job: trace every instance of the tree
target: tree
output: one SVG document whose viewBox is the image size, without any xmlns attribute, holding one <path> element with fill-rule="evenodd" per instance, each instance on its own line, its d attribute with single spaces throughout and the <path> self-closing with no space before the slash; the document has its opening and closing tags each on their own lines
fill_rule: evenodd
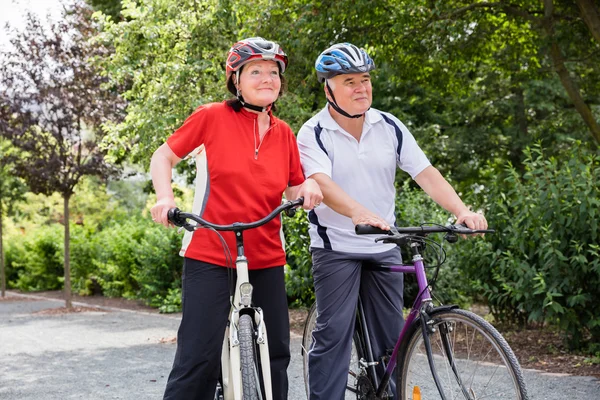
<svg viewBox="0 0 600 400">
<path fill-rule="evenodd" d="M 107 125 L 109 132 L 105 140 L 110 146 L 112 156 L 119 160 L 127 157 L 134 162 L 148 163 L 151 154 L 184 120 L 199 104 L 226 99 L 224 62 L 228 50 L 237 38 L 235 16 L 232 12 L 233 2 L 226 0 L 181 0 L 175 8 L 170 0 L 149 0 L 138 2 L 131 0 L 124 0 L 122 14 L 125 19 L 117 23 L 101 18 L 104 34 L 99 38 L 115 49 L 114 55 L 105 59 L 104 67 L 113 82 L 128 89 L 122 95 L 128 102 L 127 116 L 122 122 Z"/>
<path fill-rule="evenodd" d="M 46 194 L 57 192 L 63 197 L 64 249 L 64 287 L 66 306 L 71 307 L 69 219 L 69 202 L 75 187 L 84 175 L 108 177 L 115 169 L 105 161 L 105 150 L 99 146 L 103 133 L 99 126 L 109 118 L 116 118 L 124 108 L 115 91 L 105 87 L 106 80 L 93 62 L 97 57 L 109 57 L 108 48 L 90 40 L 96 32 L 90 21 L 91 10 L 77 2 L 71 6 L 63 8 L 62 19 L 58 22 L 50 22 L 47 28 L 37 16 L 30 12 L 26 15 L 27 26 L 22 32 L 14 31 L 9 32 L 13 49 L 5 53 L 0 61 L 0 67 L 3 73 L 0 77 L 0 86 L 5 88 L 0 95 L 0 134 L 11 142 L 21 153 L 21 157 L 14 160 L 15 170 L 27 183 L 32 192 Z"/>
<path fill-rule="evenodd" d="M 121 0 L 85 0 L 94 10 L 99 11 L 111 17 L 115 21 L 119 21 L 121 18 L 120 14 L 122 7 Z"/>
<path fill-rule="evenodd" d="M 10 146 L 8 142 L 0 138 L 0 288 L 1 296 L 5 298 L 6 286 L 6 276 L 3 241 L 3 219 L 5 209 L 8 216 L 11 214 L 13 207 L 18 201 L 22 199 L 24 191 L 24 186 L 20 179 L 15 177 L 14 165 L 12 161 L 15 156 L 15 150 Z"/>
</svg>

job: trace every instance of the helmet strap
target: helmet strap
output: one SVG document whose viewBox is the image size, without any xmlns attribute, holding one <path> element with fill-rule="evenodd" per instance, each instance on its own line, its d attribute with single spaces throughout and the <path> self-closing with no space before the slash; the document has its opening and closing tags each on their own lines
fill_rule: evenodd
<svg viewBox="0 0 600 400">
<path fill-rule="evenodd" d="M 236 72 L 236 89 L 237 93 L 236 96 L 238 100 L 242 105 L 244 107 L 254 111 L 261 112 L 267 112 L 272 108 L 273 104 L 274 103 L 272 103 L 265 107 L 262 107 L 258 106 L 245 102 L 239 89 L 239 68 Z"/>
<path fill-rule="evenodd" d="M 364 114 L 351 115 L 346 112 L 338 106 L 332 91 L 327 81 L 326 82 L 326 86 L 327 88 L 332 101 L 331 102 L 328 98 L 328 103 L 339 113 L 345 117 L 350 118 L 361 118 Z"/>
</svg>

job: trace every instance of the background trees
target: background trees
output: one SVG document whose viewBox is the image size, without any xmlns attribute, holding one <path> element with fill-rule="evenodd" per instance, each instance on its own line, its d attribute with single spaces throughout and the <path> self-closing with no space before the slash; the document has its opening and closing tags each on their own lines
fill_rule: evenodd
<svg viewBox="0 0 600 400">
<path fill-rule="evenodd" d="M 64 225 L 64 287 L 67 307 L 71 307 L 70 290 L 69 239 L 69 202 L 76 186 L 83 176 L 91 175 L 105 177 L 113 173 L 113 168 L 103 160 L 105 150 L 98 146 L 103 133 L 99 126 L 109 118 L 117 119 L 121 106 L 117 93 L 101 86 L 107 81 L 92 63 L 93 58 L 107 56 L 107 48 L 89 41 L 95 33 L 90 16 L 91 12 L 85 7 L 64 8 L 63 19 L 46 28 L 36 16 L 30 12 L 27 16 L 26 30 L 11 33 L 13 49 L 5 53 L 0 61 L 0 86 L 4 89 L 0 95 L 0 134 L 20 151 L 19 157 L 13 157 L 14 171 L 27 182 L 32 192 L 45 194 L 60 193 L 64 201 L 61 221 Z"/>
<path fill-rule="evenodd" d="M 433 162 L 474 208 L 485 212 L 490 223 L 503 233 L 453 247 L 448 257 L 462 268 L 443 270 L 439 288 L 445 301 L 484 301 L 500 319 L 557 323 L 576 346 L 597 336 L 598 313 L 591 305 L 598 300 L 591 283 L 598 280 L 596 229 L 592 222 L 599 212 L 598 173 L 598 119 L 600 115 L 600 19 L 597 5 L 591 0 L 497 1 L 425 0 L 254 0 L 249 2 L 219 0 L 87 0 L 98 11 L 93 18 L 103 27 L 95 42 L 113 50 L 102 55 L 97 73 L 128 101 L 124 117 L 103 121 L 102 144 L 112 159 L 146 167 L 151 153 L 199 104 L 228 98 L 224 85 L 226 52 L 237 39 L 259 35 L 279 42 L 289 55 L 288 92 L 280 101 L 278 115 L 296 129 L 325 104 L 323 90 L 315 78 L 314 61 L 321 50 L 336 42 L 347 41 L 366 48 L 375 59 L 373 107 L 394 113 L 408 126 Z M 159 240 L 160 232 L 146 227 L 143 234 L 130 224 L 120 228 L 133 238 L 130 242 L 106 224 L 98 225 L 93 237 L 119 237 L 123 247 L 112 241 L 105 252 L 88 251 L 98 265 L 77 270 L 77 289 L 84 291 L 97 281 L 102 293 L 142 297 L 168 308 L 176 300 L 179 275 L 175 260 L 159 261 L 125 249 L 145 248 L 146 254 L 168 252 L 172 242 Z M 300 215 L 285 227 L 288 238 L 288 295 L 298 305 L 311 301 L 310 259 L 306 247 L 306 220 Z M 424 199 L 405 174 L 399 173 L 398 223 L 443 222 L 448 216 Z M 143 272 L 151 264 L 161 265 L 146 276 Z M 9 282 L 24 284 L 28 281 L 9 277 Z M 131 257 L 117 256 L 126 251 Z"/>
</svg>

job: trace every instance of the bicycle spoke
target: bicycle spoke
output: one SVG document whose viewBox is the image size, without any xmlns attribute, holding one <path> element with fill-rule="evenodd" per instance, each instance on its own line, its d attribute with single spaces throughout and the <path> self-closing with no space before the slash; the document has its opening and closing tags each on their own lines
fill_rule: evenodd
<svg viewBox="0 0 600 400">
<path fill-rule="evenodd" d="M 471 313 L 461 310 L 449 310 L 435 314 L 436 333 L 430 336 L 434 362 L 445 397 L 449 400 L 467 399 L 472 400 L 505 398 L 523 400 L 528 398 L 523 396 L 524 388 L 520 368 L 507 344 L 489 323 Z M 420 329 L 409 341 L 408 347 L 402 359 L 402 371 L 398 378 L 400 399 L 405 400 L 412 398 L 413 388 L 418 385 L 423 399 L 438 399 L 440 395 L 430 371 L 425 369 L 427 356 L 424 352 L 422 333 Z"/>
</svg>

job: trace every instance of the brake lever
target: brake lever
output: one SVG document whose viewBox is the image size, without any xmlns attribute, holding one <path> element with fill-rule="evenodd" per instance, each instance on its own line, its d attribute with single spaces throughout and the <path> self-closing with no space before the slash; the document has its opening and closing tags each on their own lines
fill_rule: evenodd
<svg viewBox="0 0 600 400">
<path fill-rule="evenodd" d="M 393 238 L 390 236 L 380 236 L 374 240 L 376 243 L 382 241 L 385 243 L 389 243 L 389 241 L 389 240 Z M 388 242 L 386 242 L 387 240 Z"/>
</svg>

